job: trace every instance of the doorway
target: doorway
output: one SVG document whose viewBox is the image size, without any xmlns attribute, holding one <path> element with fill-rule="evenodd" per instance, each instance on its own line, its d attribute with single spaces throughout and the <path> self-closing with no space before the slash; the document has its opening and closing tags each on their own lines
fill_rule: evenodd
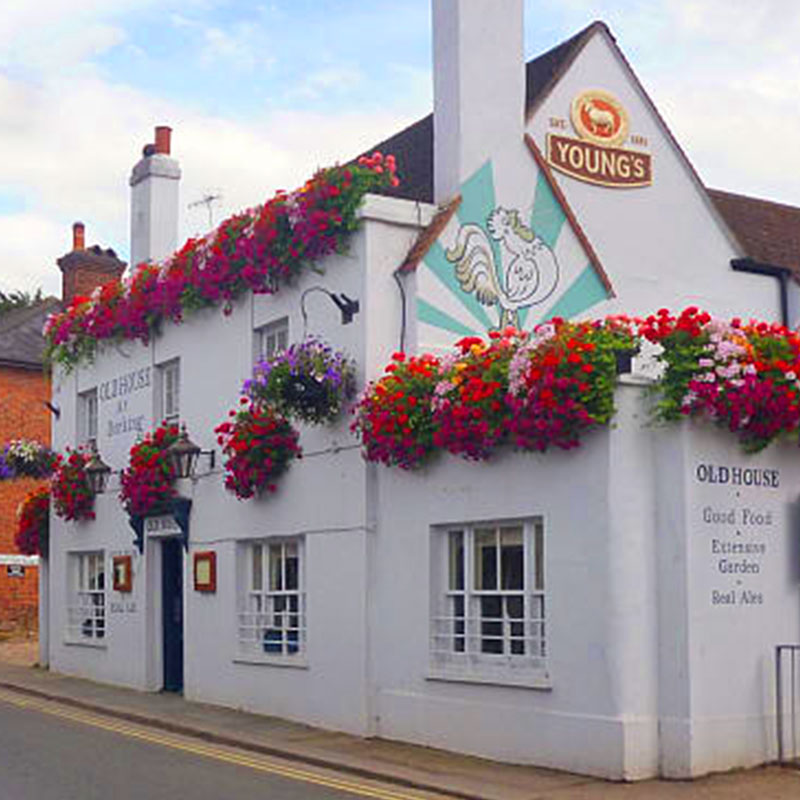
<svg viewBox="0 0 800 800">
<path fill-rule="evenodd" d="M 163 691 L 182 692 L 183 686 L 183 552 L 180 540 L 176 538 L 167 538 L 162 541 L 162 617 L 163 643 Z"/>
</svg>

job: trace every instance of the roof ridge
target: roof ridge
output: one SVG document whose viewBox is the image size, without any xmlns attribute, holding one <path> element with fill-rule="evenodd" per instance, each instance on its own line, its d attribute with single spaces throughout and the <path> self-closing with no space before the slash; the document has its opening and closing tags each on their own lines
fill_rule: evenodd
<svg viewBox="0 0 800 800">
<path fill-rule="evenodd" d="M 0 333 L 6 333 L 23 324 L 36 315 L 60 303 L 57 297 L 46 297 L 32 305 L 18 308 L 12 309 L 4 313 L 0 314 Z"/>
</svg>

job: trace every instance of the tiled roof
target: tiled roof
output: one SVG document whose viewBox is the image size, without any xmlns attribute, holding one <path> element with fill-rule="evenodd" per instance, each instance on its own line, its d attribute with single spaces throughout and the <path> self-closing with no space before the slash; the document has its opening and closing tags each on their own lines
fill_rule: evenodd
<svg viewBox="0 0 800 800">
<path fill-rule="evenodd" d="M 0 315 L 0 366 L 9 366 L 27 368 L 41 368 L 43 363 L 42 355 L 44 344 L 42 330 L 46 317 L 60 307 L 60 302 L 55 298 L 48 298 L 30 307 L 12 310 Z"/>
<path fill-rule="evenodd" d="M 745 255 L 758 262 L 791 269 L 800 277 L 800 208 L 779 203 L 718 190 L 708 189 L 708 194 L 718 211 L 742 246 Z"/>
</svg>

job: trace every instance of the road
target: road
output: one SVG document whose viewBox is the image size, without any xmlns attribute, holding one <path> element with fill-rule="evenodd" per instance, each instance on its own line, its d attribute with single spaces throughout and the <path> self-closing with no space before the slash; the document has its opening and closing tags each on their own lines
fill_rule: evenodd
<svg viewBox="0 0 800 800">
<path fill-rule="evenodd" d="M 429 796 L 412 790 L 306 766 L 302 764 L 199 741 L 45 701 L 0 691 L 0 800 L 183 800 L 217 800 L 240 797 L 250 800 L 337 800 L 363 796 L 380 800 L 419 800 Z"/>
</svg>

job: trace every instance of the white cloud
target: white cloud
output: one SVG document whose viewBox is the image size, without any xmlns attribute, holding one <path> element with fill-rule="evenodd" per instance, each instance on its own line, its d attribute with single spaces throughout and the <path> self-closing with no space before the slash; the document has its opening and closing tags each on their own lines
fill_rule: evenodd
<svg viewBox="0 0 800 800">
<path fill-rule="evenodd" d="M 57 291 L 61 283 L 54 260 L 70 248 L 70 223 L 79 218 L 87 224 L 87 243 L 114 247 L 124 258 L 128 243 L 128 176 L 144 145 L 152 139 L 155 124 L 169 124 L 174 128 L 173 151 L 183 170 L 181 193 L 182 239 L 208 227 L 205 208 L 191 211 L 186 207 L 212 187 L 221 190 L 224 199 L 214 207 L 214 223 L 239 210 L 264 201 L 279 188 L 291 189 L 303 182 L 316 168 L 349 158 L 411 121 L 388 111 L 383 114 L 275 112 L 246 123 L 203 114 L 122 85 L 110 84 L 92 75 L 70 80 L 52 80 L 40 86 L 0 78 L 0 151 L 14 155 L 0 165 L 0 185 L 19 187 L 32 213 L 0 217 L 1 289 L 31 289 L 43 284 L 47 291 Z M 15 235 L 5 238 L 1 231 L 13 230 Z"/>
<path fill-rule="evenodd" d="M 23 214 L 0 215 L 0 240 L 3 254 L 0 269 L 0 291 L 29 290 L 42 287 L 45 294 L 61 296 L 61 276 L 54 259 L 55 253 L 62 254 L 71 248 L 71 232 L 67 225 L 40 214 Z"/>
</svg>

